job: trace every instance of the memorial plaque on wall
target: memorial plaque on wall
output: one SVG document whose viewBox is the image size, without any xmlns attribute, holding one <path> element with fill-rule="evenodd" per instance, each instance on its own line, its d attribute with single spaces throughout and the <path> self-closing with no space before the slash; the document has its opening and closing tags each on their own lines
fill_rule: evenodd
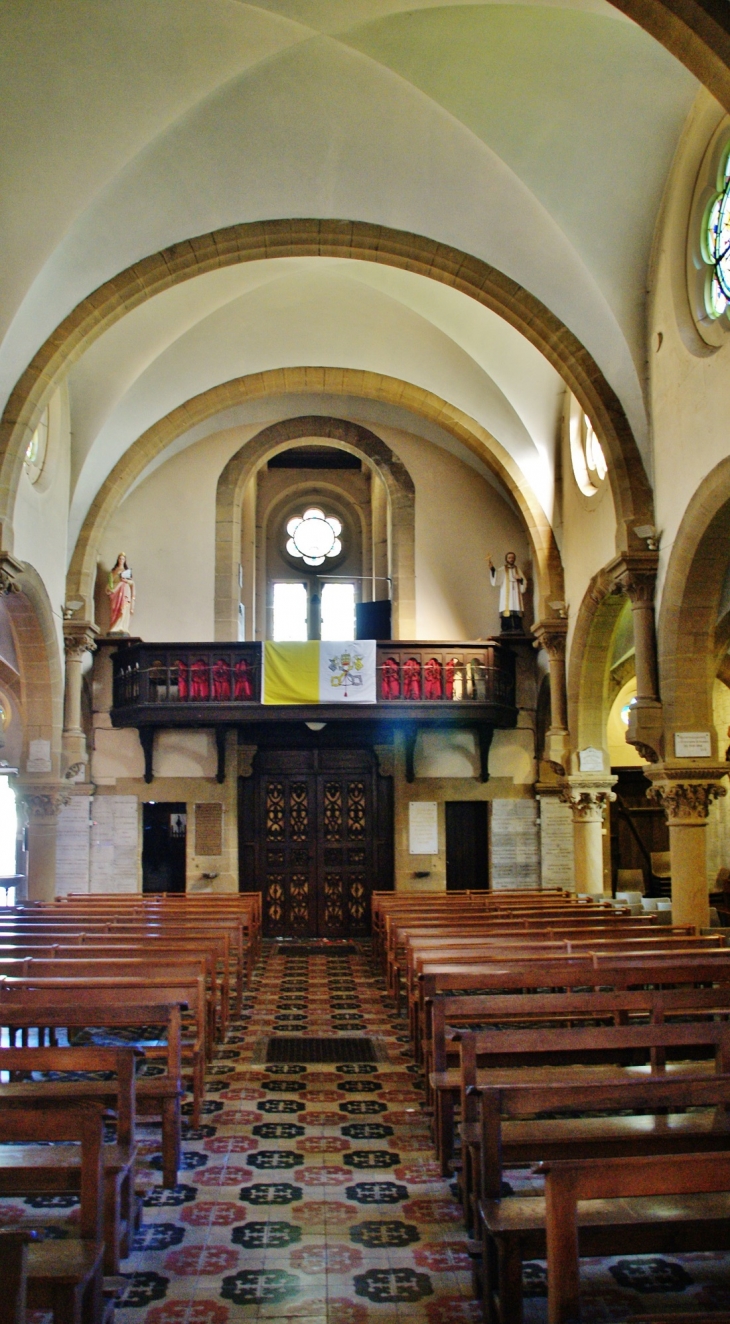
<svg viewBox="0 0 730 1324">
<path fill-rule="evenodd" d="M 545 888 L 563 888 L 574 889 L 574 842 L 572 810 L 569 805 L 562 802 L 555 796 L 539 796 L 540 810 L 541 886 Z"/>
<path fill-rule="evenodd" d="M 138 802 L 136 796 L 95 796 L 92 805 L 90 860 L 90 892 L 137 892 L 139 887 L 140 854 L 138 820 L 139 815 Z"/>
<path fill-rule="evenodd" d="M 491 802 L 491 830 L 490 837 L 491 881 L 493 889 L 536 888 L 540 887 L 540 870 L 539 831 L 537 819 L 537 804 L 535 800 L 496 799 Z"/>
<path fill-rule="evenodd" d="M 220 856 L 223 851 L 223 806 L 219 803 L 201 803 L 195 805 L 195 856 Z"/>
<path fill-rule="evenodd" d="M 71 892 L 82 893 L 89 891 L 90 839 L 90 816 L 91 796 L 74 796 L 59 812 L 57 831 L 56 864 L 56 896 L 64 896 Z"/>
</svg>

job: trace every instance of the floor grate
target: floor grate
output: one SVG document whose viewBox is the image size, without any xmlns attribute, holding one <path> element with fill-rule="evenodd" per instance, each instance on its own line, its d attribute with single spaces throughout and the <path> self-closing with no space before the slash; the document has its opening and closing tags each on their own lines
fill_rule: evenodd
<svg viewBox="0 0 730 1324">
<path fill-rule="evenodd" d="M 378 1060 L 374 1045 L 369 1038 L 313 1038 L 277 1036 L 268 1040 L 265 1060 L 267 1064 L 280 1063 L 319 1063 L 324 1064 L 357 1062 L 374 1063 Z"/>
<path fill-rule="evenodd" d="M 307 944 L 278 944 L 276 948 L 276 954 L 286 957 L 300 957 L 317 956 L 338 957 L 357 954 L 358 948 L 352 943 L 343 942 L 339 944 L 331 943 L 325 943 L 321 944 L 315 942 Z"/>
</svg>

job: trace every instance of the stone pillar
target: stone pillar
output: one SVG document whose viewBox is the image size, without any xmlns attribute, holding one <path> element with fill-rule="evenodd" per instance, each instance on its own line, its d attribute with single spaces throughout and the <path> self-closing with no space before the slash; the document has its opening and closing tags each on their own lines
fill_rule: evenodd
<svg viewBox="0 0 730 1324">
<path fill-rule="evenodd" d="M 565 661 L 568 619 L 556 618 L 538 622 L 531 627 L 536 637 L 535 647 L 544 648 L 549 659 L 551 715 L 550 727 L 547 736 L 545 759 L 558 773 L 563 773 L 568 765 L 569 747 Z"/>
<path fill-rule="evenodd" d="M 64 624 L 64 638 L 66 665 L 65 682 L 63 749 L 67 768 L 69 773 L 73 767 L 77 773 L 88 761 L 85 736 L 81 724 L 82 665 L 85 654 L 96 649 L 95 637 L 99 634 L 98 627 L 87 621 L 66 620 Z"/>
<path fill-rule="evenodd" d="M 56 882 L 56 850 L 58 817 L 60 810 L 70 799 L 70 792 L 55 784 L 39 784 L 17 787 L 17 805 L 19 814 L 23 816 L 28 832 L 28 900 L 50 901 L 54 899 Z"/>
<path fill-rule="evenodd" d="M 566 778 L 561 798 L 570 805 L 573 813 L 575 880 L 576 891 L 580 893 L 604 894 L 603 872 L 603 838 L 602 833 L 605 806 L 615 798 L 612 788 L 618 778 L 604 774 L 573 774 Z"/>
<path fill-rule="evenodd" d="M 674 924 L 694 924 L 697 930 L 709 926 L 709 900 L 706 871 L 706 829 L 711 802 L 728 794 L 722 779 L 729 770 L 722 765 L 701 768 L 697 766 L 671 766 L 656 764 L 645 771 L 653 785 L 646 795 L 664 808 L 669 826 L 672 906 L 672 919 Z"/>
<path fill-rule="evenodd" d="M 617 587 L 625 592 L 631 603 L 633 620 L 637 693 L 635 702 L 631 705 L 626 739 L 651 763 L 657 762 L 663 754 L 663 714 L 659 694 L 656 638 L 654 612 L 654 596 L 659 552 L 653 550 L 626 554 L 615 561 L 609 569 Z"/>
</svg>

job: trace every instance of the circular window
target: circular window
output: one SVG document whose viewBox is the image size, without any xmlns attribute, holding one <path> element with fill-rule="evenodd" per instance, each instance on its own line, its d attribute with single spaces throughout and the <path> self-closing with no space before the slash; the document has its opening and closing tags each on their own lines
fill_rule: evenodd
<svg viewBox="0 0 730 1324">
<path fill-rule="evenodd" d="M 702 257 L 706 265 L 705 290 L 705 311 L 710 319 L 717 320 L 727 313 L 730 302 L 730 144 L 726 144 L 721 156 L 716 182 L 716 188 L 704 211 L 701 227 L 700 242 Z"/>
<path fill-rule="evenodd" d="M 25 472 L 32 483 L 36 482 L 42 471 L 47 449 L 49 425 L 49 412 L 46 408 L 27 446 L 24 461 Z"/>
<path fill-rule="evenodd" d="M 315 566 L 323 564 L 325 559 L 337 557 L 342 551 L 341 533 L 343 528 L 340 520 L 333 516 L 328 516 L 319 508 L 313 507 L 304 511 L 303 516 L 297 516 L 289 520 L 286 526 L 286 531 L 289 536 L 286 545 L 286 551 L 291 557 L 302 559 L 306 565 Z"/>
<path fill-rule="evenodd" d="M 573 470 L 577 485 L 584 495 L 591 496 L 596 494 L 607 475 L 607 465 L 602 447 L 587 415 L 574 402 L 575 408 L 571 409 L 570 426 L 570 445 Z"/>
</svg>

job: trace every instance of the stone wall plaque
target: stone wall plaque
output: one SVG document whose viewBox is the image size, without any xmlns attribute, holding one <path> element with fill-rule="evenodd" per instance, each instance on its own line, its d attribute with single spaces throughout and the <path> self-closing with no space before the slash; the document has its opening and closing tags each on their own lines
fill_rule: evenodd
<svg viewBox="0 0 730 1324">
<path fill-rule="evenodd" d="M 561 802 L 556 796 L 540 796 L 540 828 L 541 884 L 542 888 L 563 888 L 574 889 L 574 841 L 572 809 L 569 805 Z"/>
<path fill-rule="evenodd" d="M 71 893 L 88 893 L 89 887 L 91 808 L 91 796 L 85 795 L 73 797 L 59 812 L 57 830 L 56 865 L 56 896 L 65 896 Z"/>
<path fill-rule="evenodd" d="M 90 852 L 90 892 L 137 892 L 139 865 L 138 801 L 136 796 L 96 796 L 93 801 L 92 812 Z"/>
<path fill-rule="evenodd" d="M 674 750 L 676 758 L 710 758 L 712 753 L 710 732 L 701 732 L 675 732 L 674 739 Z"/>
<path fill-rule="evenodd" d="M 536 800 L 496 799 L 491 803 L 490 860 L 491 864 L 490 875 L 493 889 L 540 888 L 540 866 L 539 833 L 537 818 L 537 804 Z"/>
<path fill-rule="evenodd" d="M 200 803 L 195 805 L 195 856 L 220 856 L 223 851 L 223 807 L 221 803 Z"/>
<path fill-rule="evenodd" d="M 580 772 L 600 772 L 604 771 L 604 758 L 603 751 L 594 747 L 588 747 L 579 751 L 579 768 Z"/>
</svg>

